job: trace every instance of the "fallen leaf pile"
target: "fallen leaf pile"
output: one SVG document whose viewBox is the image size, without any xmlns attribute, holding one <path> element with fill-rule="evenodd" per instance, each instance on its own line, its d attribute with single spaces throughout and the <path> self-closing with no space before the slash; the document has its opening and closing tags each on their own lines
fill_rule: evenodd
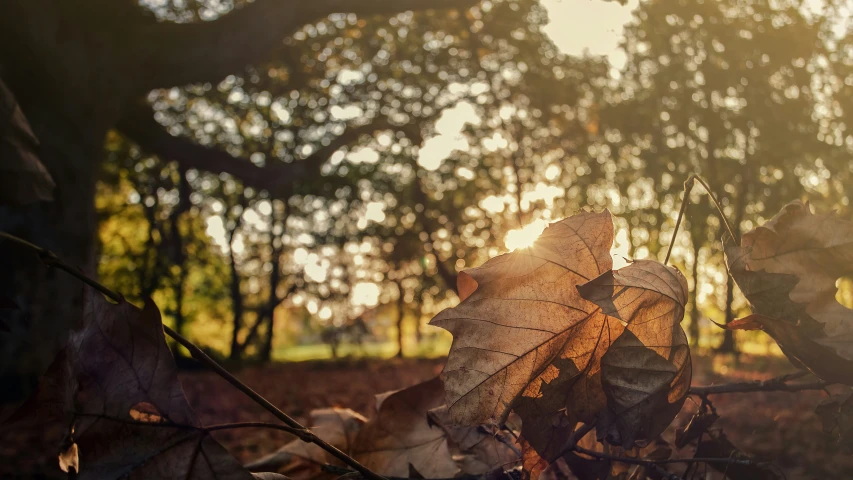
<svg viewBox="0 0 853 480">
<path fill-rule="evenodd" d="M 613 222 L 609 212 L 581 213 L 549 226 L 532 247 L 496 257 L 480 267 L 463 272 L 459 278 L 460 305 L 440 313 L 431 323 L 452 332 L 454 339 L 443 375 L 451 421 L 462 425 L 501 424 L 513 410 L 522 418 L 522 437 L 541 459 L 551 463 L 567 452 L 563 448 L 578 423 L 595 423 L 599 438 L 628 449 L 636 443 L 655 440 L 680 409 L 690 385 L 691 367 L 686 337 L 680 325 L 687 296 L 686 280 L 677 270 L 653 261 L 637 261 L 622 269 L 612 272 Z M 525 453 L 525 464 L 533 465 L 539 459 Z"/>
<path fill-rule="evenodd" d="M 796 365 L 802 365 L 826 381 L 853 385 L 853 312 L 836 301 L 836 283 L 839 278 L 853 273 L 853 222 L 841 219 L 836 214 L 813 214 L 807 204 L 797 201 L 789 204 L 769 222 L 743 235 L 740 246 L 730 244 L 726 246 L 726 260 L 731 274 L 750 303 L 755 314 L 729 325 L 733 329 L 764 329 Z"/>
</svg>

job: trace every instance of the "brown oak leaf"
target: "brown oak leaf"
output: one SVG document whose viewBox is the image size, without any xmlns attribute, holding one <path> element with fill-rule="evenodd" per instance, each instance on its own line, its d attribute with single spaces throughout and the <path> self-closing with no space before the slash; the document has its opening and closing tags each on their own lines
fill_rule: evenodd
<svg viewBox="0 0 853 480">
<path fill-rule="evenodd" d="M 853 312 L 835 299 L 837 279 L 853 272 L 853 222 L 844 220 L 833 214 L 813 214 L 806 203 L 796 201 L 787 205 L 771 221 L 743 235 L 740 247 L 729 243 L 726 247 L 726 259 L 732 276 L 748 300 L 755 314 L 746 321 L 730 324 L 727 329 L 754 329 L 757 323 L 772 337 L 795 365 L 802 365 L 826 381 L 853 385 Z"/>
</svg>

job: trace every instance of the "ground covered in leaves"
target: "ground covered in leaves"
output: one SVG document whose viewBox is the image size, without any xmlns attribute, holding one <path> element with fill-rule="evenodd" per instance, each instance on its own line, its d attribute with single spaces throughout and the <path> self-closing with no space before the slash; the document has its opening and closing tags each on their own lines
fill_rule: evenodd
<svg viewBox="0 0 853 480">
<path fill-rule="evenodd" d="M 716 426 L 721 427 L 733 443 L 758 459 L 772 462 L 782 470 L 788 479 L 853 478 L 853 457 L 840 453 L 824 435 L 813 407 L 827 396 L 821 392 L 759 393 L 718 395 L 711 397 L 721 417 Z M 333 406 L 347 407 L 362 413 L 372 411 L 374 394 L 409 386 L 436 376 L 441 370 L 444 360 L 368 360 L 353 362 L 308 362 L 249 367 L 235 371 L 240 379 L 299 420 L 304 422 L 311 409 Z M 253 421 L 275 421 L 269 414 L 213 373 L 204 371 L 182 371 L 181 378 L 187 398 L 204 425 Z M 736 367 L 731 359 L 696 356 L 694 360 L 694 385 L 767 379 L 794 370 L 782 359 L 744 357 Z M 0 478 L 57 478 L 44 472 L 56 472 L 53 445 L 38 444 L 51 436 L 47 434 L 26 439 L 5 439 L 0 446 Z M 287 433 L 264 429 L 242 429 L 215 433 L 216 438 L 242 462 L 248 462 L 273 451 L 291 439 Z M 684 425 L 697 406 L 689 400 L 666 435 L 671 435 L 673 429 Z M 721 478 L 709 470 L 706 478 Z"/>
<path fill-rule="evenodd" d="M 718 423 L 732 442 L 759 459 L 773 462 L 783 469 L 789 480 L 802 479 L 853 478 L 853 458 L 839 453 L 823 433 L 813 408 L 826 396 L 822 392 L 774 393 L 760 392 L 711 396 L 721 418 Z M 444 360 L 407 360 L 401 361 L 366 361 L 355 363 L 301 363 L 247 368 L 239 372 L 239 377 L 274 403 L 303 420 L 311 409 L 332 406 L 347 407 L 366 414 L 372 408 L 373 394 L 412 385 L 436 375 L 441 371 Z M 208 424 L 268 419 L 269 415 L 211 372 L 185 373 L 182 378 L 186 394 L 204 424 Z M 743 358 L 737 368 L 727 359 L 696 356 L 694 360 L 694 385 L 767 379 L 793 370 L 784 359 Z M 287 434 L 268 430 L 242 430 L 217 433 L 217 439 L 242 461 L 248 461 L 275 450 L 289 440 Z M 672 426 L 683 426 L 697 406 L 689 401 Z M 721 364 L 728 368 L 724 376 L 719 373 Z M 708 478 L 719 478 L 709 469 Z"/>
</svg>

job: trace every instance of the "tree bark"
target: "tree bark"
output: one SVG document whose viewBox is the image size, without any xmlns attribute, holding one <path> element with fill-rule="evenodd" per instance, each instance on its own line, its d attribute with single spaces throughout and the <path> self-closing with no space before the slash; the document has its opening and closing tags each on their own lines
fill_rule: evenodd
<svg viewBox="0 0 853 480">
<path fill-rule="evenodd" d="M 404 289 L 401 282 L 397 280 L 396 285 L 398 290 L 397 311 L 397 339 L 398 347 L 397 358 L 404 358 L 404 346 L 403 323 L 405 315 L 405 296 Z"/>
<path fill-rule="evenodd" d="M 693 259 L 691 274 L 693 285 L 689 295 L 689 300 L 691 307 L 691 322 L 689 326 L 689 335 L 694 348 L 699 346 L 700 331 L 699 324 L 701 313 L 698 306 L 698 276 L 699 256 L 702 238 L 696 228 L 691 228 L 691 243 Z M 683 201 L 690 201 L 686 197 Z"/>
</svg>

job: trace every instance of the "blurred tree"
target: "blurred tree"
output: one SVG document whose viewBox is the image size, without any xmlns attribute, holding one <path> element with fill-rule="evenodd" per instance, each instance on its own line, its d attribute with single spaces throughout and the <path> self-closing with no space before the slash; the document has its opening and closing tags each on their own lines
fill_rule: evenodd
<svg viewBox="0 0 853 480">
<path fill-rule="evenodd" d="M 359 310 L 379 302 L 403 301 L 396 310 L 400 322 L 411 312 L 419 319 L 451 300 L 458 268 L 479 263 L 505 249 L 501 242 L 509 231 L 565 214 L 584 205 L 581 184 L 592 182 L 593 170 L 586 166 L 585 149 L 591 135 L 590 110 L 607 69 L 599 59 L 574 59 L 561 54 L 541 30 L 547 21 L 544 10 L 535 0 L 490 2 L 461 14 L 457 11 L 366 17 L 335 15 L 299 30 L 283 44 L 276 59 L 218 84 L 157 91 L 149 96 L 155 115 L 143 104 L 118 127 L 148 151 L 158 152 L 198 177 L 191 185 L 197 203 L 234 204 L 233 192 L 250 192 L 254 199 L 236 210 L 220 207 L 221 243 L 231 269 L 231 352 L 236 358 L 246 349 L 240 344 L 262 336 L 268 343 L 272 327 L 263 327 L 256 313 L 243 306 L 249 283 L 260 282 L 265 293 L 269 282 L 285 281 L 311 268 L 294 299 L 322 313 L 320 321 L 333 323 L 358 318 Z M 262 220 L 237 222 L 255 203 L 279 200 L 288 217 L 278 235 Z M 378 285 L 380 296 L 348 311 L 346 304 L 355 301 L 354 285 Z M 268 256 L 277 235 L 291 271 Z M 284 181 L 270 171 L 300 167 L 299 182 Z M 240 172 L 213 169 L 211 165 L 233 165 L 235 156 L 242 159 Z M 264 266 L 268 279 L 249 272 L 249 263 Z M 515 196 L 506 197 L 506 188 L 514 188 Z M 240 239 L 240 248 L 231 248 L 234 238 Z M 258 254 L 234 254 L 237 249 Z M 548 166 L 559 161 L 565 168 Z"/>
<path fill-rule="evenodd" d="M 810 186 L 810 175 L 837 152 L 822 139 L 815 117 L 827 104 L 818 82 L 823 75 L 828 45 L 822 36 L 827 18 L 807 12 L 799 0 L 742 2 L 733 0 L 710 0 L 705 2 L 652 0 L 641 3 L 627 29 L 623 47 L 628 59 L 601 115 L 601 127 L 618 169 L 617 183 L 623 190 L 623 214 L 632 217 L 633 243 L 647 245 L 651 256 L 659 256 L 668 236 L 663 224 L 678 210 L 682 179 L 694 172 L 706 178 L 723 205 L 737 235 L 776 213 L 782 205 L 799 196 Z M 691 243 L 676 252 L 677 257 L 690 258 L 694 286 L 691 300 L 694 324 L 699 318 L 697 294 L 700 281 L 696 260 L 707 247 L 719 252 L 711 239 L 722 236 L 721 224 L 707 202 L 698 202 L 698 191 L 688 213 Z M 706 255 L 717 259 L 716 263 L 705 263 L 705 281 L 717 283 L 727 277 L 719 255 Z M 721 297 L 725 323 L 734 319 L 734 284 L 729 280 Z M 735 346 L 731 332 L 727 332 L 719 349 L 732 352 Z M 696 340 L 698 324 L 690 328 Z"/>
<path fill-rule="evenodd" d="M 164 140 L 156 131 L 135 130 L 136 104 L 149 90 L 193 83 L 218 82 L 230 74 L 241 74 L 247 65 L 264 63 L 280 50 L 283 38 L 305 25 L 340 10 L 358 14 L 391 13 L 421 8 L 468 7 L 470 0 L 376 0 L 345 4 L 332 0 L 321 0 L 297 5 L 276 0 L 258 0 L 254 2 L 191 2 L 201 6 L 199 20 L 192 18 L 158 19 L 131 0 L 87 0 L 76 2 L 33 0 L 7 3 L 0 18 L 0 59 L 4 80 L 14 94 L 40 142 L 40 159 L 56 182 L 55 201 L 28 207 L 1 206 L 0 227 L 52 249 L 59 255 L 93 273 L 95 228 L 94 204 L 96 173 L 102 161 L 101 151 L 107 130 L 118 124 L 151 153 L 162 153 L 171 143 L 147 144 L 132 134 L 139 133 Z M 29 328 L 4 336 L 0 375 L 12 388 L 4 389 L 3 400 L 17 401 L 30 389 L 57 349 L 81 298 L 78 282 L 38 266 L 32 256 L 4 248 L 0 257 L 8 296 L 18 299 L 23 306 L 14 322 Z M 292 183 L 305 174 L 304 162 L 282 163 L 267 169 L 223 156 L 201 159 L 186 148 L 165 156 L 180 161 L 184 169 L 196 168 L 279 183 L 282 178 Z"/>
</svg>

